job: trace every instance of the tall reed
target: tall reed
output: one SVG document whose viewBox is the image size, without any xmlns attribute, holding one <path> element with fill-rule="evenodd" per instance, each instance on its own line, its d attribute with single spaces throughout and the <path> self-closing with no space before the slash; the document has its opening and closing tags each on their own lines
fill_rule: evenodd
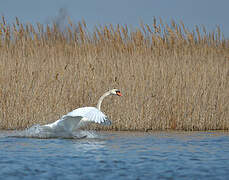
<svg viewBox="0 0 229 180">
<path fill-rule="evenodd" d="M 0 25 L 0 129 L 19 129 L 28 127 L 34 124 L 46 124 L 54 121 L 75 108 L 83 106 L 95 106 L 99 97 L 107 90 L 113 88 L 118 88 L 123 92 L 124 98 L 108 97 L 102 104 L 103 110 L 113 122 L 112 126 L 106 127 L 94 125 L 89 128 L 100 130 L 165 130 L 169 129 L 182 130 L 214 130 L 218 129 L 229 130 L 229 40 L 223 37 L 219 27 L 213 32 L 208 33 L 204 27 L 196 27 L 192 30 L 187 29 L 183 22 L 177 23 L 173 21 L 168 25 L 161 20 L 154 19 L 151 25 L 141 23 L 140 28 L 131 31 L 127 25 L 112 25 L 98 26 L 90 33 L 84 20 L 75 25 L 70 19 L 67 26 L 61 29 L 55 24 L 49 25 L 22 23 L 17 17 L 15 23 L 9 25 L 3 16 Z"/>
</svg>

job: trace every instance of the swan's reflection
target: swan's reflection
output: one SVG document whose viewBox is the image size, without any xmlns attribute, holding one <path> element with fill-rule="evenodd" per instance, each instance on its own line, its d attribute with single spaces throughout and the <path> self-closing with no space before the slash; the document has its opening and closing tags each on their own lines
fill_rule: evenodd
<svg viewBox="0 0 229 180">
<path fill-rule="evenodd" d="M 81 157 L 84 161 L 85 164 L 89 164 L 92 162 L 92 158 L 94 162 L 103 162 L 108 160 L 110 156 L 110 154 L 107 142 L 108 141 L 100 139 L 96 138 L 98 139 L 87 139 L 79 140 L 75 141 L 74 146 L 75 153 Z"/>
<path fill-rule="evenodd" d="M 99 150 L 101 150 L 105 148 L 106 148 L 106 142 L 102 140 L 96 139 L 82 139 L 84 140 L 76 141 L 73 145 L 74 149 L 78 151 L 80 150 L 82 152 L 87 152 L 92 151 L 90 152 L 95 152 Z"/>
</svg>

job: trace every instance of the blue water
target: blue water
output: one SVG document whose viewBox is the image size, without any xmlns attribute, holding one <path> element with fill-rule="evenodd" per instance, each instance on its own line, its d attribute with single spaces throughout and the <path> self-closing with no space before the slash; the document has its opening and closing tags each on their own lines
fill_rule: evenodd
<svg viewBox="0 0 229 180">
<path fill-rule="evenodd" d="M 8 137 L 12 132 L 0 132 L 0 179 L 26 179 L 30 180 L 43 179 L 86 179 L 113 179 L 117 180 L 122 179 L 199 179 L 229 179 L 229 133 L 219 132 L 163 132 L 143 133 L 121 132 L 103 132 L 97 133 L 97 136 L 83 139 L 46 139 L 24 138 Z"/>
</svg>

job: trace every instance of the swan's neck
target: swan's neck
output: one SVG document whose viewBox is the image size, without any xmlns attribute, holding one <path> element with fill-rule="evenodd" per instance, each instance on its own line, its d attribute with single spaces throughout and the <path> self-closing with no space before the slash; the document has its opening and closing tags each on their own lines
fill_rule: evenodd
<svg viewBox="0 0 229 180">
<path fill-rule="evenodd" d="M 97 105 L 97 109 L 99 109 L 100 111 L 101 105 L 101 104 L 103 100 L 105 97 L 110 95 L 110 91 L 107 92 L 101 96 L 99 100 Z"/>
</svg>

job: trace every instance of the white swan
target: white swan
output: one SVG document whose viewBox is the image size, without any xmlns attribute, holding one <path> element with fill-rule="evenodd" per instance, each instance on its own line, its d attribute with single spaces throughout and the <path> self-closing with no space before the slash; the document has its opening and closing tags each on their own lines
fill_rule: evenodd
<svg viewBox="0 0 229 180">
<path fill-rule="evenodd" d="M 97 123 L 105 125 L 111 125 L 111 121 L 108 118 L 104 113 L 100 111 L 101 104 L 103 100 L 106 96 L 113 95 L 122 96 L 120 90 L 116 89 L 112 89 L 101 96 L 98 102 L 97 107 L 84 107 L 76 109 L 61 117 L 62 118 L 53 123 L 42 126 L 45 128 L 51 129 L 59 132 L 62 131 L 68 132 L 72 132 L 77 129 L 88 124 L 89 123 Z"/>
</svg>

